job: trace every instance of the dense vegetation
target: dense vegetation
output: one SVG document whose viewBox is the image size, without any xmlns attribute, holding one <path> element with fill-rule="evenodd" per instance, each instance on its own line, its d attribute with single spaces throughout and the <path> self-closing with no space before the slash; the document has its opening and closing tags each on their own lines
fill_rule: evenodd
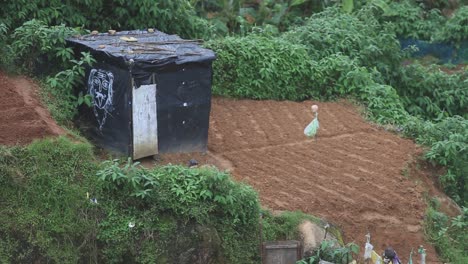
<svg viewBox="0 0 468 264">
<path fill-rule="evenodd" d="M 233 263 L 255 263 L 258 259 L 258 232 L 260 209 L 257 194 L 251 187 L 232 181 L 226 173 L 210 168 L 188 168 L 177 166 L 168 166 L 147 170 L 135 164 L 113 160 L 98 164 L 90 144 L 77 143 L 65 138 L 60 139 L 37 141 L 26 147 L 0 148 L 0 237 L 0 263 L 13 263 L 51 262 L 58 263 L 135 263 L 192 263 L 193 256 L 206 254 L 214 261 Z M 291 214 L 275 217 L 265 211 L 268 217 L 264 218 L 264 231 L 269 239 L 292 238 L 296 235 L 296 225 L 305 219 L 318 220 L 302 214 Z"/>
<path fill-rule="evenodd" d="M 414 49 L 400 50 L 399 38 L 410 38 L 449 43 L 459 47 L 466 44 L 468 33 L 468 8 L 463 2 L 431 0 L 419 1 L 347 1 L 277 0 L 254 1 L 250 0 L 211 0 L 65 1 L 21 1 L 2 1 L 0 12 L 0 65 L 3 69 L 36 75 L 42 78 L 44 99 L 55 118 L 62 124 L 71 125 L 78 105 L 89 102 L 89 98 L 73 90 L 82 84 L 85 65 L 95 61 L 87 54 L 76 55 L 64 45 L 66 37 L 95 30 L 147 28 L 152 27 L 189 38 L 203 38 L 208 40 L 205 45 L 215 51 L 219 57 L 214 64 L 214 94 L 242 98 L 290 100 L 350 98 L 365 105 L 369 119 L 381 124 L 389 124 L 428 148 L 424 157 L 436 166 L 443 166 L 445 171 L 440 177 L 440 182 L 447 193 L 461 206 L 468 206 L 468 75 L 466 69 L 448 74 L 435 67 L 426 67 L 409 57 Z M 256 195 L 250 188 L 230 181 L 225 174 L 210 169 L 190 170 L 179 167 L 165 167 L 149 171 L 114 162 L 96 165 L 90 146 L 61 140 L 36 142 L 25 148 L 1 148 L 0 154 L 1 218 L 0 235 L 0 257 L 8 262 L 18 262 L 34 260 L 72 262 L 85 258 L 109 262 L 135 261 L 152 262 L 148 252 L 157 248 L 159 257 L 171 259 L 169 245 L 162 243 L 173 239 L 175 233 L 191 232 L 211 225 L 221 241 L 220 257 L 233 262 L 246 263 L 257 259 L 255 239 L 259 207 Z M 439 213 L 435 204 L 428 212 L 427 231 L 445 259 L 464 263 L 463 247 L 467 242 L 467 211 L 452 220 Z M 265 234 L 287 237 L 289 231 L 275 231 L 276 226 Z M 99 199 L 97 204 L 83 198 L 87 192 Z M 86 165 L 76 166 L 78 160 Z M 129 222 L 136 225 L 129 230 Z"/>
</svg>

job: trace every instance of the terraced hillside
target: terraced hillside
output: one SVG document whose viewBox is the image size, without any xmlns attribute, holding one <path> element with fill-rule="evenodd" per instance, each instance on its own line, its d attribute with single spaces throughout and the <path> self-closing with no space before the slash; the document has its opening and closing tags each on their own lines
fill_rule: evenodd
<svg viewBox="0 0 468 264">
<path fill-rule="evenodd" d="M 425 175 L 419 175 L 420 180 L 409 176 L 409 164 L 421 151 L 411 140 L 407 140 L 365 122 L 353 106 L 346 103 L 289 102 L 238 100 L 216 98 L 213 100 L 209 142 L 209 149 L 216 162 L 229 169 L 237 180 L 244 181 L 250 184 L 259 191 L 262 204 L 274 210 L 301 210 L 324 218 L 342 227 L 347 240 L 363 245 L 367 231 L 372 234 L 374 246 L 379 252 L 389 245 L 393 246 L 406 262 L 411 249 L 423 245 L 428 248 L 428 262 L 437 262 L 436 254 L 433 247 L 425 242 L 422 226 L 426 205 L 423 197 L 427 187 L 420 183 L 429 181 Z M 313 117 L 309 107 L 313 103 L 320 105 L 319 114 L 320 128 L 317 140 L 305 138 L 303 130 Z M 439 192 L 432 186 L 432 191 Z"/>
</svg>

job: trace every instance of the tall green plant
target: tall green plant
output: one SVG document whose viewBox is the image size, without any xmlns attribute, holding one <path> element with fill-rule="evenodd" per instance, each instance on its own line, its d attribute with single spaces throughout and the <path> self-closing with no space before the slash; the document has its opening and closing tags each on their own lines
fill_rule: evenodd
<svg viewBox="0 0 468 264">
<path fill-rule="evenodd" d="M 82 52 L 80 60 L 70 60 L 69 63 L 73 63 L 71 67 L 59 72 L 55 76 L 46 78 L 46 83 L 43 88 L 43 93 L 45 93 L 45 100 L 54 119 L 60 123 L 65 124 L 71 121 L 77 113 L 78 106 L 84 104 L 90 107 L 92 99 L 90 95 L 85 95 L 81 92 L 77 95 L 75 89 L 84 85 L 85 67 L 92 65 L 95 61 L 89 53 Z"/>
<path fill-rule="evenodd" d="M 47 26 L 47 24 L 41 21 L 33 19 L 24 23 L 24 24 L 14 30 L 9 48 L 13 54 L 15 61 L 18 65 L 22 65 L 25 70 L 30 72 L 40 65 L 43 67 L 45 63 L 49 64 L 48 67 L 50 72 L 59 68 L 58 65 L 66 67 L 68 62 L 73 58 L 73 50 L 65 46 L 65 39 L 73 35 L 79 34 L 79 30 L 62 25 L 58 26 Z"/>
</svg>

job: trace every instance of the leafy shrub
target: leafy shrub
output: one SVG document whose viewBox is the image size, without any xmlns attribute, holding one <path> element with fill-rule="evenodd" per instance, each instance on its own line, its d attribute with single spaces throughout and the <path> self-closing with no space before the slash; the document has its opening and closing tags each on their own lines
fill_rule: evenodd
<svg viewBox="0 0 468 264">
<path fill-rule="evenodd" d="M 355 94 L 360 87 L 373 83 L 373 76 L 364 67 L 360 67 L 357 61 L 347 56 L 340 53 L 336 53 L 320 59 L 314 68 L 318 73 L 318 78 L 312 79 L 314 89 L 310 92 L 317 97 L 329 99 Z"/>
<path fill-rule="evenodd" d="M 202 37 L 207 35 L 209 31 L 209 27 L 206 20 L 196 17 L 195 11 L 189 0 L 161 0 L 157 1 L 149 0 L 138 0 L 132 1 L 116 0 L 112 1 L 96 0 L 73 0 L 65 2 L 60 0 L 52 0 L 50 1 L 16 1 L 4 3 L 0 12 L 0 23 L 3 23 L 13 29 L 23 24 L 26 20 L 35 19 L 42 21 L 49 26 L 63 24 L 73 27 L 83 27 L 103 31 L 110 29 L 124 30 L 133 29 L 141 29 L 153 27 L 165 32 L 179 34 L 184 37 Z"/>
<path fill-rule="evenodd" d="M 320 59 L 314 68 L 317 77 L 312 80 L 312 87 L 315 87 L 309 91 L 309 94 L 319 98 L 330 99 L 349 96 L 360 96 L 363 92 L 364 87 L 375 84 L 377 82 L 382 82 L 382 75 L 376 70 L 360 66 L 358 61 L 340 53 L 337 53 Z"/>
<path fill-rule="evenodd" d="M 435 39 L 439 41 L 450 41 L 455 43 L 459 43 L 464 40 L 468 40 L 468 6 L 463 6 L 456 10 L 452 17 L 448 19 L 444 27 L 437 31 L 436 34 Z"/>
<path fill-rule="evenodd" d="M 451 263 L 461 264 L 468 262 L 468 257 L 466 254 L 466 246 L 468 242 L 468 234 L 466 230 L 468 227 L 468 208 L 464 207 L 463 206 L 461 214 L 452 218 L 438 211 L 438 205 L 436 204 L 429 207 L 426 215 L 425 228 L 426 233 L 429 239 L 435 246 L 442 259 Z"/>
<path fill-rule="evenodd" d="M 320 244 L 317 250 L 316 254 L 306 259 L 299 261 L 298 264 L 318 264 L 323 260 L 334 263 L 343 264 L 349 263 L 353 258 L 354 260 L 359 253 L 359 246 L 352 242 L 344 246 L 337 245 L 336 241 L 330 240 L 323 240 Z"/>
<path fill-rule="evenodd" d="M 377 84 L 373 84 L 365 86 L 361 94 L 361 98 L 367 105 L 368 110 L 371 119 L 376 121 L 381 124 L 403 124 L 410 117 L 404 108 L 400 98 L 396 91 L 393 87 L 387 85 Z"/>
<path fill-rule="evenodd" d="M 66 263 L 89 262 L 135 262 L 139 263 L 158 262 L 174 262 L 183 253 L 191 257 L 194 253 L 189 249 L 199 243 L 208 241 L 204 236 L 214 239 L 220 239 L 219 255 L 229 263 L 254 263 L 258 257 L 258 218 L 260 209 L 257 194 L 251 187 L 232 181 L 227 174 L 210 168 L 190 169 L 178 166 L 169 166 L 148 170 L 131 163 L 123 164 L 116 161 L 105 162 L 100 167 L 95 163 L 91 145 L 73 142 L 65 138 L 38 141 L 27 147 L 0 148 L 0 234 L 2 238 L 0 245 L 0 262 L 12 263 L 55 262 Z"/>
<path fill-rule="evenodd" d="M 262 212 L 263 218 L 262 216 L 263 235 L 265 241 L 272 241 L 276 239 L 285 240 L 291 240 L 295 239 L 300 236 L 298 227 L 302 222 L 306 221 L 310 221 L 313 223 L 321 224 L 321 220 L 318 218 L 316 218 L 298 211 L 296 212 L 286 212 L 279 214 L 281 215 L 273 216 L 270 212 L 266 211 Z"/>
<path fill-rule="evenodd" d="M 177 233 L 194 224 L 213 227 L 219 235 L 225 256 L 229 263 L 252 263 L 257 253 L 257 236 L 259 205 L 257 194 L 251 187 L 230 180 L 227 174 L 210 168 L 191 169 L 178 166 L 167 166 L 149 170 L 139 168 L 130 162 L 122 168 L 118 161 L 109 161 L 104 163 L 103 168 L 98 174 L 105 189 L 106 197 L 102 202 L 108 213 L 107 217 L 100 223 L 100 230 L 98 236 L 104 247 L 103 251 L 104 257 L 108 262 L 136 259 L 140 254 L 149 255 L 156 249 L 162 250 L 161 256 L 167 256 L 168 252 L 175 251 L 170 246 L 161 244 L 184 235 Z M 131 220 L 139 227 L 129 233 L 127 225 Z M 169 233 L 164 235 L 164 241 L 159 241 L 157 237 L 168 228 Z M 141 243 L 157 244 L 157 247 L 141 247 Z M 133 243 L 139 239 L 140 243 Z"/>
<path fill-rule="evenodd" d="M 438 9 L 425 10 L 419 5 L 417 5 L 415 1 L 405 0 L 403 1 L 392 1 L 382 9 L 382 12 L 376 16 L 382 24 L 385 24 L 400 37 L 430 40 L 435 32 L 444 27 L 445 19 Z"/>
<path fill-rule="evenodd" d="M 62 66 L 66 67 L 69 60 L 73 59 L 73 49 L 65 47 L 65 40 L 66 38 L 79 33 L 79 31 L 75 29 L 67 27 L 63 25 L 50 27 L 41 21 L 33 19 L 24 23 L 23 25 L 15 29 L 12 35 L 12 41 L 9 47 L 14 57 L 15 62 L 19 65 L 23 66 L 25 70 L 30 72 L 40 67 L 44 68 L 44 63 L 48 63 L 49 72 L 52 72 Z"/>
<path fill-rule="evenodd" d="M 313 60 L 318 60 L 338 53 L 348 56 L 352 59 L 357 61 L 360 66 L 372 68 L 374 67 L 384 75 L 384 77 L 390 76 L 392 71 L 398 67 L 403 55 L 400 51 L 400 46 L 393 32 L 385 30 L 371 14 L 366 13 L 361 20 L 358 16 L 341 12 L 338 8 L 334 7 L 325 9 L 324 11 L 313 15 L 307 20 L 304 26 L 298 27 L 284 34 L 282 37 L 293 43 L 300 43 L 306 46 L 310 55 Z"/>
<path fill-rule="evenodd" d="M 255 27 L 265 27 L 277 32 L 283 32 L 293 25 L 303 24 L 303 18 L 314 12 L 320 11 L 323 7 L 324 2 L 320 2 L 309 0 L 296 0 L 292 1 L 288 0 L 260 1 L 230 0 L 192 0 L 199 14 L 209 19 L 211 23 L 215 25 L 221 35 L 225 35 L 229 33 L 237 33 L 241 35 L 245 35 Z"/>
<path fill-rule="evenodd" d="M 439 178 L 445 190 L 457 203 L 466 205 L 468 198 L 468 181 L 467 177 L 468 173 L 468 120 L 459 116 L 442 119 L 439 123 L 434 123 L 430 121 L 425 121 L 415 118 L 411 119 L 405 126 L 405 134 L 416 139 L 418 143 L 429 146 L 430 150 L 424 155 L 427 159 L 435 164 L 447 167 L 447 172 Z"/>
<path fill-rule="evenodd" d="M 299 100 L 308 98 L 311 81 L 315 78 L 314 73 L 314 63 L 308 59 L 307 51 L 304 46 L 295 44 L 282 39 L 252 34 L 245 37 L 227 37 L 223 39 L 214 40 L 206 43 L 207 47 L 213 49 L 217 54 L 217 59 L 214 63 L 213 67 L 214 71 L 213 91 L 215 94 L 245 98 L 264 99 L 278 99 Z"/>
<path fill-rule="evenodd" d="M 75 64 L 70 68 L 59 72 L 53 77 L 49 77 L 46 79 L 46 83 L 43 87 L 44 100 L 46 103 L 52 115 L 57 122 L 63 124 L 67 124 L 74 118 L 77 113 L 77 107 L 82 104 L 91 105 L 91 95 L 85 95 L 81 92 L 77 97 L 75 91 L 76 88 L 84 85 L 85 70 L 85 66 L 92 65 L 95 61 L 90 55 L 89 53 L 82 52 L 80 60 L 70 60 L 70 63 Z"/>
<path fill-rule="evenodd" d="M 435 68 L 427 68 L 417 64 L 413 64 L 402 68 L 401 67 L 399 75 L 392 84 L 397 90 L 403 100 L 405 107 L 410 114 L 427 118 L 440 118 L 457 115 L 463 115 L 467 118 L 468 96 L 468 76 L 467 72 L 456 74 L 447 74 Z"/>
</svg>

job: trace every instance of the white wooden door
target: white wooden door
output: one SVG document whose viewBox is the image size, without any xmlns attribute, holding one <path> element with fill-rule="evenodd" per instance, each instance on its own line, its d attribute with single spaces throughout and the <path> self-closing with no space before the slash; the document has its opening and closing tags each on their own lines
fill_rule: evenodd
<svg viewBox="0 0 468 264">
<path fill-rule="evenodd" d="M 149 85 L 143 85 L 137 88 L 133 87 L 133 98 L 132 103 L 133 109 L 133 159 L 138 159 L 140 158 L 154 155 L 158 153 L 157 117 L 156 92 L 156 84 L 151 84 Z"/>
</svg>

